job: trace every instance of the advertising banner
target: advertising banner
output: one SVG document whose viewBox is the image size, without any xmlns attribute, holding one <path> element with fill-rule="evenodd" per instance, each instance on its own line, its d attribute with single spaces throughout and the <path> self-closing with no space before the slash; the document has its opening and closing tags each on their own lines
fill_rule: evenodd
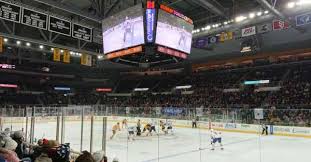
<svg viewBox="0 0 311 162">
<path fill-rule="evenodd" d="M 250 27 L 242 29 L 242 37 L 246 37 L 249 36 L 257 34 L 256 33 L 256 26 L 251 26 L 253 27 Z"/>
</svg>

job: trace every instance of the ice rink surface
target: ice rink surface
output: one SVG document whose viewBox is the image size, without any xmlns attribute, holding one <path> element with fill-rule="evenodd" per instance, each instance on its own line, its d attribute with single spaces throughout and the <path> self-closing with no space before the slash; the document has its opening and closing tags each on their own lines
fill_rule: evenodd
<svg viewBox="0 0 311 162">
<path fill-rule="evenodd" d="M 127 141 L 127 132 L 125 129 L 117 133 L 114 139 L 110 140 L 112 123 L 109 122 L 107 138 L 107 154 L 110 160 L 113 157 L 118 157 L 121 162 L 209 162 L 292 162 L 297 161 L 305 162 L 310 161 L 311 139 L 290 137 L 272 136 L 261 136 L 253 134 L 222 132 L 224 148 L 224 151 L 217 147 L 215 151 L 210 150 L 210 136 L 208 130 L 203 130 L 187 128 L 174 128 L 174 134 L 168 135 L 163 134 L 146 137 L 136 137 L 136 141 Z M 69 142 L 74 150 L 80 150 L 81 122 L 66 122 L 65 127 L 65 142 Z M 35 138 L 42 138 L 55 139 L 56 133 L 56 122 L 50 122 L 46 123 L 36 123 L 35 128 Z M 102 140 L 102 131 L 103 125 L 99 122 L 95 122 L 94 129 L 94 147 L 93 151 L 101 150 Z M 83 130 L 83 150 L 89 150 L 90 146 L 90 122 L 85 122 Z M 10 127 L 14 130 L 18 130 L 25 129 L 25 124 L 19 124 L 5 123 L 3 128 Z"/>
</svg>

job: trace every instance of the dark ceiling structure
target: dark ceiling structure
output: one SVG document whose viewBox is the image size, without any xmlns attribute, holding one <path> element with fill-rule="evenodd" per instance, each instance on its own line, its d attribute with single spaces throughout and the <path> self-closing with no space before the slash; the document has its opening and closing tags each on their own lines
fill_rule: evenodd
<svg viewBox="0 0 311 162">
<path fill-rule="evenodd" d="M 282 18 L 283 17 L 280 8 L 289 0 L 282 0 L 282 2 L 275 0 L 159 0 L 160 2 L 170 6 L 171 7 L 193 19 L 195 28 L 199 28 L 208 24 L 226 21 L 231 19 L 235 16 L 243 13 L 247 13 L 261 8 L 268 9 L 275 15 Z M 101 31 L 101 21 L 105 18 L 137 4 L 145 0 L 14 0 L 16 1 L 5 0 L 25 6 L 60 16 L 80 24 L 84 24 L 96 30 Z M 102 44 L 100 43 L 88 42 L 45 31 L 40 29 L 36 29 L 20 24 L 10 22 L 0 19 L 0 35 L 9 38 L 22 40 L 44 45 L 48 47 L 56 47 L 82 53 L 86 53 L 97 56 L 102 52 Z M 51 53 L 50 49 L 38 51 L 38 49 L 28 47 L 28 50 L 44 53 Z M 102 64 L 110 66 L 115 66 L 111 63 L 105 63 L 109 61 L 102 61 Z M 124 65 L 114 65 L 117 67 L 121 67 Z M 24 54 L 17 54 L 22 57 Z M 11 44 L 13 47 L 17 45 Z M 17 52 L 24 50 L 16 50 Z"/>
</svg>

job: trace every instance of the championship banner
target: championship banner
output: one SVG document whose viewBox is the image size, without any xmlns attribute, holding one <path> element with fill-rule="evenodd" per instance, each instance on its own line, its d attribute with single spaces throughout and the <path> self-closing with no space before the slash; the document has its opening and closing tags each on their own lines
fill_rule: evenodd
<svg viewBox="0 0 311 162">
<path fill-rule="evenodd" d="M 0 52 L 1 54 L 4 50 L 3 45 L 4 47 L 3 43 L 4 41 L 3 37 L 0 37 Z"/>
<path fill-rule="evenodd" d="M 219 41 L 222 42 L 229 40 L 232 40 L 233 38 L 233 32 L 225 32 L 221 33 L 221 34 L 219 38 Z"/>
<path fill-rule="evenodd" d="M 311 24 L 311 12 L 308 12 L 310 13 L 306 13 L 301 15 L 296 16 L 296 26 L 301 26 L 309 24 Z"/>
<path fill-rule="evenodd" d="M 280 20 L 273 20 L 273 26 L 272 24 L 273 30 L 284 30 L 290 28 L 290 26 L 289 22 Z"/>
<path fill-rule="evenodd" d="M 55 61 L 59 62 L 61 60 L 60 49 L 56 48 L 55 48 L 53 52 L 53 61 Z"/>
<path fill-rule="evenodd" d="M 66 63 L 70 63 L 70 55 L 69 50 L 64 50 L 63 58 L 63 62 Z"/>
<path fill-rule="evenodd" d="M 81 59 L 81 65 L 90 66 L 92 66 L 92 56 L 87 54 L 82 54 Z"/>
<path fill-rule="evenodd" d="M 258 33 L 262 34 L 260 33 L 266 33 L 272 31 L 272 24 L 270 23 L 265 23 L 267 24 L 262 24 L 257 26 Z"/>
</svg>

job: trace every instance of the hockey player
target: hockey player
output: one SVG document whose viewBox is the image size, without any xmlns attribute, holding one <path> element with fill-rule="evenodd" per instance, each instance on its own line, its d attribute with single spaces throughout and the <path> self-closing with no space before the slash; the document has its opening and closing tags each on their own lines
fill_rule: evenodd
<svg viewBox="0 0 311 162">
<path fill-rule="evenodd" d="M 186 31 L 184 25 L 183 27 L 180 31 L 180 37 L 178 43 L 178 47 L 182 49 L 184 49 L 186 46 L 186 39 L 187 39 L 186 35 Z"/>
<path fill-rule="evenodd" d="M 262 135 L 265 135 L 263 134 L 268 135 L 268 126 L 266 124 L 262 124 Z"/>
<path fill-rule="evenodd" d="M 128 124 L 127 119 L 123 119 L 122 122 L 122 129 L 126 128 L 124 129 L 128 128 L 128 126 L 127 122 Z"/>
<path fill-rule="evenodd" d="M 125 47 L 132 44 L 133 38 L 133 29 L 132 29 L 133 27 L 131 19 L 130 20 L 127 16 L 125 19 L 125 20 L 123 28 L 124 28 L 123 44 L 123 47 Z"/>
<path fill-rule="evenodd" d="M 153 130 L 156 134 L 156 124 L 155 120 L 153 120 L 150 122 L 151 127 L 150 134 L 152 135 Z"/>
<path fill-rule="evenodd" d="M 172 122 L 171 121 L 167 121 L 166 123 L 167 131 L 167 135 L 169 132 L 173 134 L 173 129 Z"/>
<path fill-rule="evenodd" d="M 134 140 L 134 136 L 136 129 L 136 127 L 134 126 L 129 126 L 131 127 L 127 127 L 128 133 L 128 140 L 130 141 L 134 141 L 135 139 Z"/>
<path fill-rule="evenodd" d="M 137 131 L 137 136 L 140 136 L 141 134 L 141 123 L 140 118 L 137 122 L 137 127 L 136 125 Z"/>
<path fill-rule="evenodd" d="M 149 123 L 145 125 L 143 129 L 143 133 L 147 132 L 146 135 L 147 136 L 151 135 L 151 123 L 150 125 Z"/>
<path fill-rule="evenodd" d="M 111 135 L 110 139 L 113 139 L 114 135 L 115 136 L 117 131 L 121 131 L 120 126 L 120 124 L 118 123 L 112 127 L 112 137 Z"/>
<path fill-rule="evenodd" d="M 215 147 L 216 143 L 220 143 L 219 144 L 221 148 L 221 150 L 225 149 L 223 148 L 222 141 L 221 132 L 214 131 L 212 128 L 211 132 L 211 136 L 212 142 L 211 141 L 212 145 L 212 149 L 210 150 L 215 150 Z"/>
<path fill-rule="evenodd" d="M 194 118 L 192 120 L 192 128 L 197 128 L 197 120 L 198 119 Z"/>
<path fill-rule="evenodd" d="M 165 124 L 161 119 L 160 121 L 160 127 L 162 131 L 166 134 L 167 134 L 167 129 Z"/>
</svg>

